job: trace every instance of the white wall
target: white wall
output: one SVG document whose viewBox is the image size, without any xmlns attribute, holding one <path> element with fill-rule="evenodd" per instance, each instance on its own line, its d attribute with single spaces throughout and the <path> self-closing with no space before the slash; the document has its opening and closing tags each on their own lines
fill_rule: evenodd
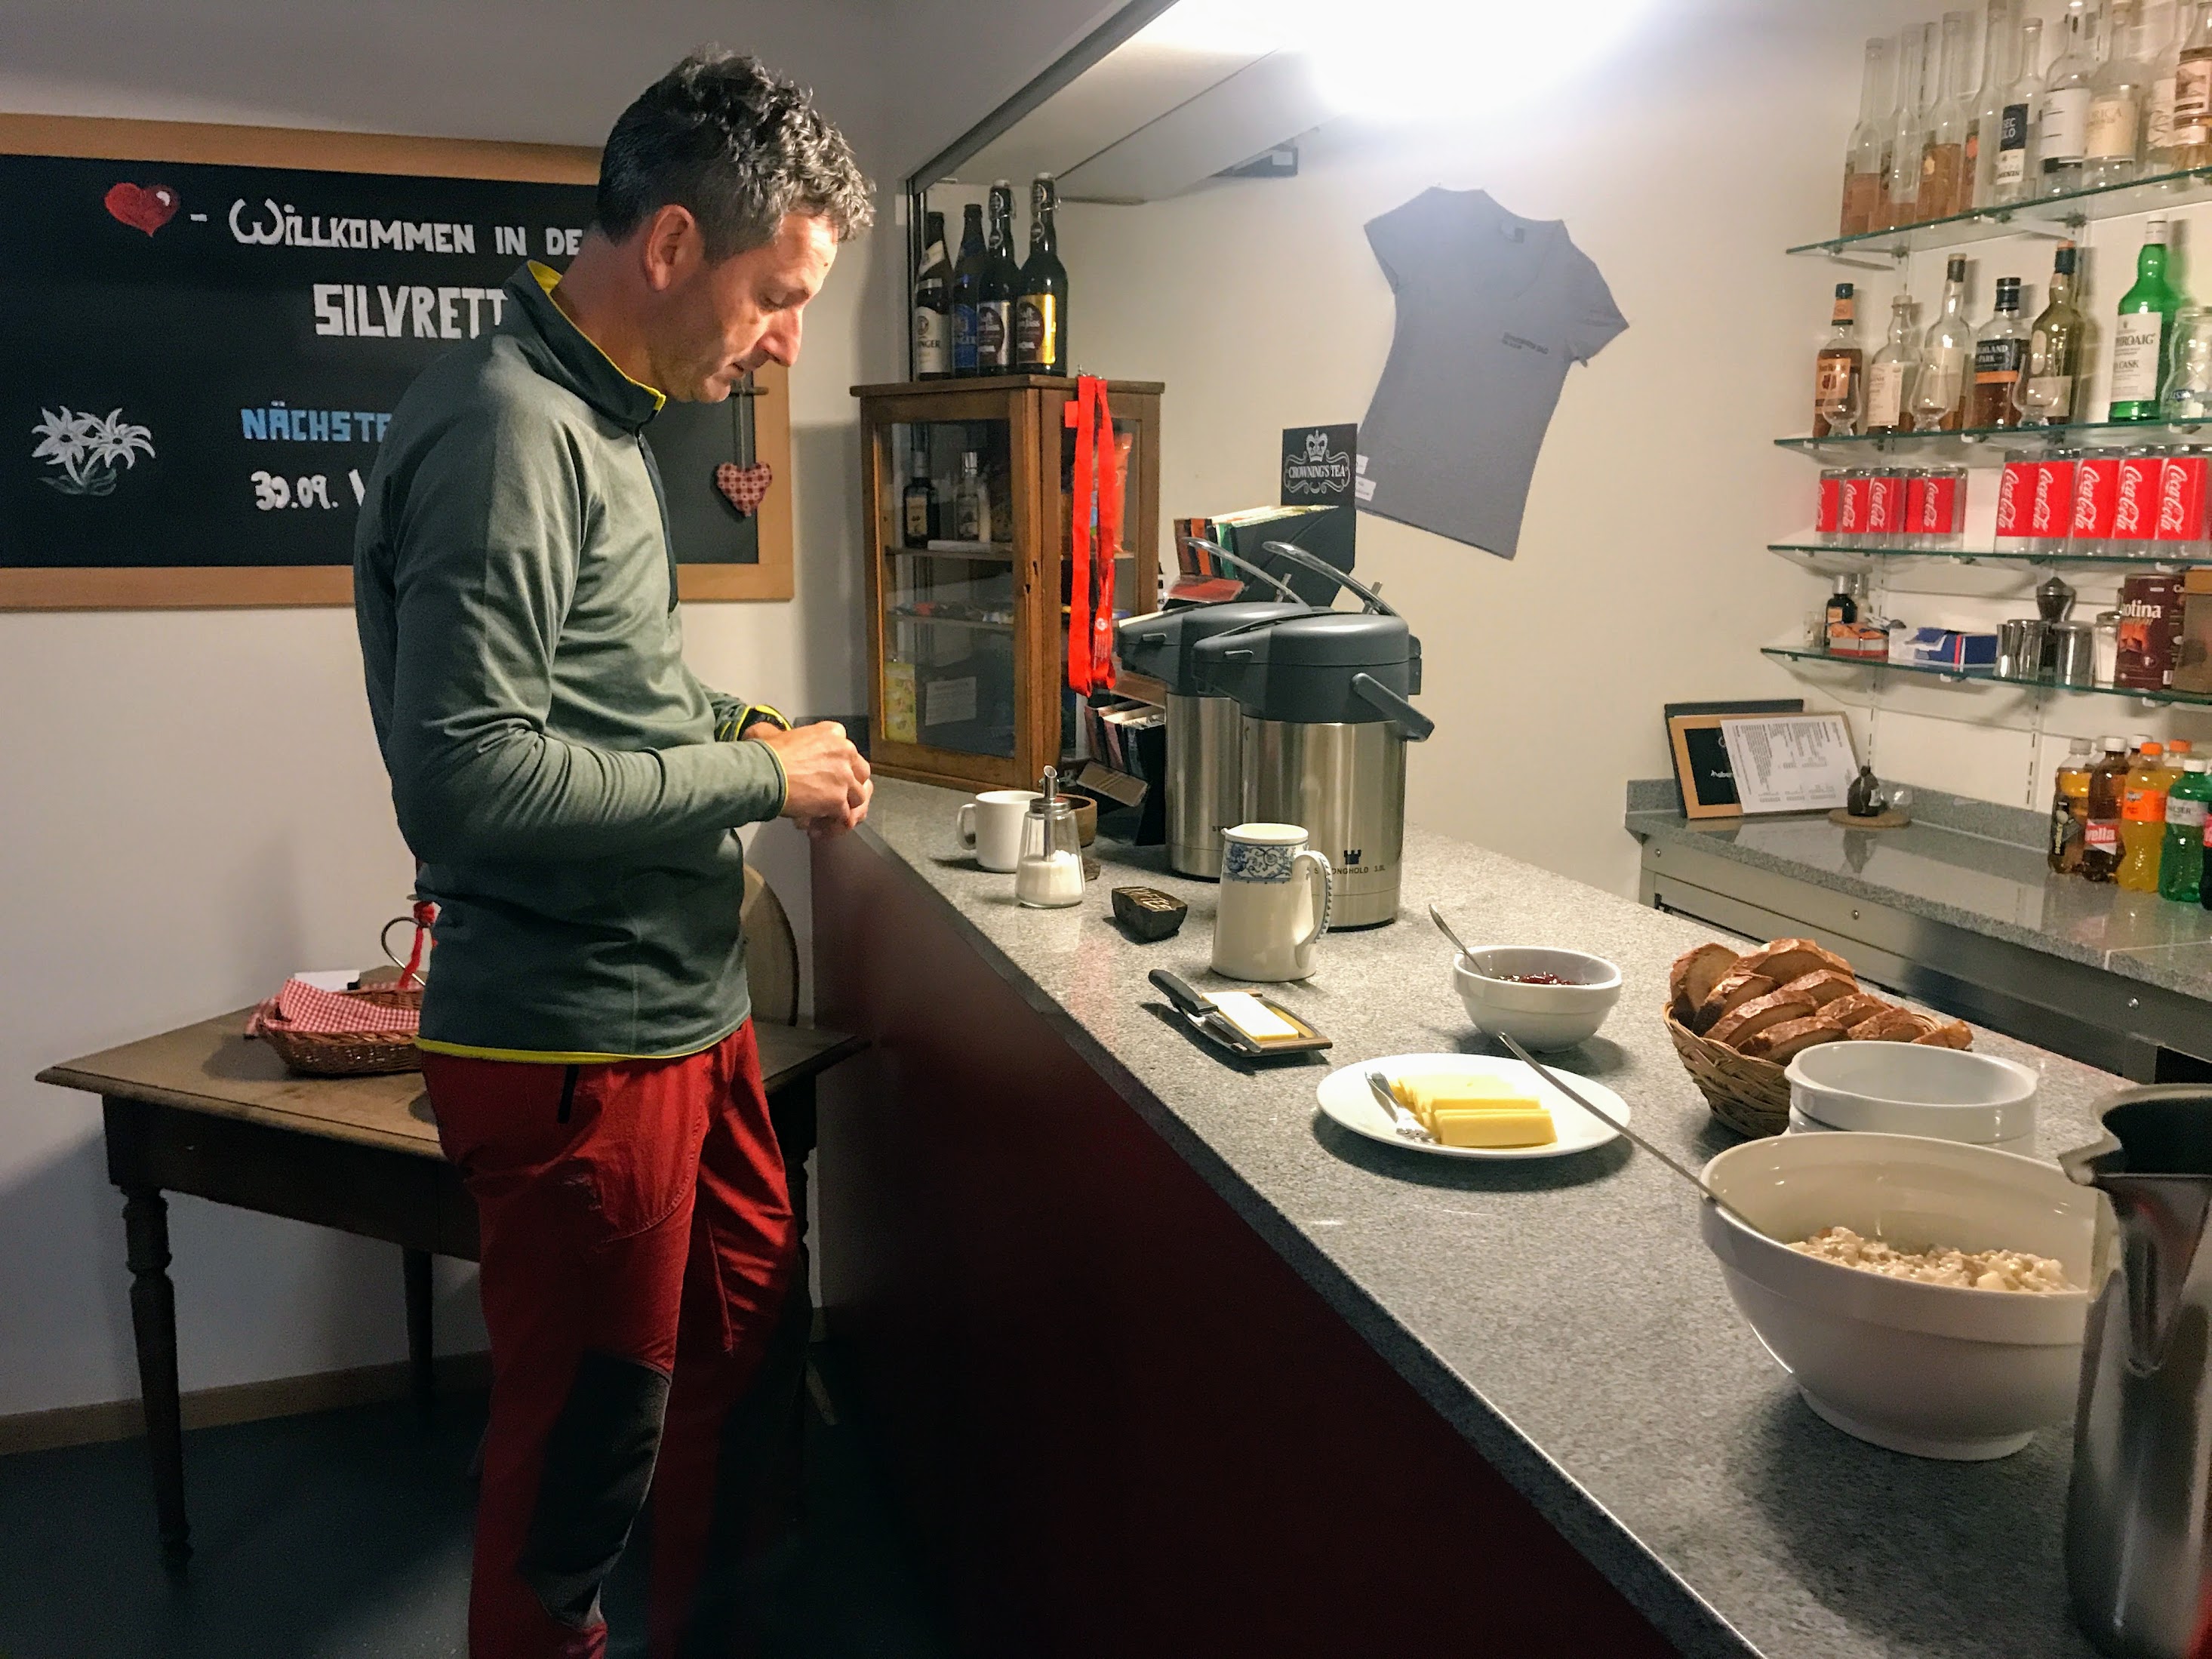
<svg viewBox="0 0 2212 1659">
<path fill-rule="evenodd" d="M 0 910 L 7 920 L 0 1001 L 0 1414 L 136 1395 L 118 1195 L 104 1179 L 96 1102 L 29 1081 L 40 1066 L 252 1002 L 295 969 L 373 961 L 377 927 L 404 908 L 411 866 L 396 834 L 367 719 L 349 612 L 284 611 L 0 617 Z M 689 653 L 705 678 L 793 709 L 842 712 L 861 707 L 854 421 L 847 387 L 903 373 L 902 258 L 892 203 L 899 175 L 1033 74 L 1093 21 L 1097 0 L 988 7 L 818 0 L 802 7 L 680 0 L 617 9 L 577 0 L 397 0 L 372 9 L 239 0 L 158 6 L 123 0 L 14 0 L 0 16 L 0 109 L 597 143 L 627 100 L 694 43 L 718 36 L 811 84 L 878 182 L 883 233 L 850 247 L 808 318 L 805 352 L 793 383 L 799 596 L 791 605 L 687 606 Z M 171 1207 L 185 1387 L 193 1389 L 395 1359 L 405 1352 L 396 1250 L 333 1233 L 179 1199 Z M 441 1349 L 481 1346 L 471 1275 L 449 1267 L 441 1287 Z M 787 895 L 802 865 L 787 854 L 766 861 Z"/>
<path fill-rule="evenodd" d="M 1796 634 L 1826 585 L 1764 550 L 1808 524 L 1817 468 L 1771 441 L 1808 428 L 1812 355 L 1825 330 L 1832 283 L 1875 275 L 1782 254 L 1833 226 L 1844 140 L 1855 118 L 1863 36 L 1935 15 L 1933 7 L 1737 3 L 1650 6 L 1637 35 L 1534 110 L 1486 123 L 1480 81 L 1455 120 L 1393 128 L 1337 122 L 1306 139 L 1297 180 L 1218 185 L 1146 207 L 1069 206 L 1063 240 L 1073 282 L 1072 352 L 1103 373 L 1166 380 L 1164 512 L 1182 515 L 1273 501 L 1279 428 L 1363 415 L 1391 343 L 1393 298 L 1364 240 L 1363 224 L 1432 185 L 1486 189 L 1516 214 L 1559 220 L 1604 275 L 1631 326 L 1588 366 L 1571 371 L 1535 474 L 1517 558 L 1511 562 L 1373 516 L 1360 519 L 1358 565 L 1410 618 L 1426 647 L 1426 707 L 1439 729 L 1410 759 L 1409 810 L 1413 817 L 1621 892 L 1633 890 L 1637 850 L 1620 826 L 1624 781 L 1668 775 L 1659 710 L 1665 701 L 1802 695 L 1815 708 L 1838 699 L 1759 656 L 1759 647 Z M 1956 727 L 1887 714 L 1873 724 L 1875 763 L 1910 781 L 2025 799 L 2026 753 L 1989 758 Z"/>
</svg>

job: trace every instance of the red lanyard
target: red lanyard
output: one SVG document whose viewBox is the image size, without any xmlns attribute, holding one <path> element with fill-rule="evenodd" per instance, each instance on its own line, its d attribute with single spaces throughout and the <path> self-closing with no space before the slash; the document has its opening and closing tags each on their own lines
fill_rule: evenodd
<svg viewBox="0 0 2212 1659">
<path fill-rule="evenodd" d="M 1069 686 L 1081 694 L 1112 689 L 1115 680 L 1113 619 L 1115 557 L 1121 548 L 1123 504 L 1122 469 L 1103 380 L 1086 375 L 1077 378 L 1075 397 L 1064 407 L 1063 423 L 1076 431 L 1071 505 L 1071 582 L 1066 659 Z M 1097 544 L 1094 559 L 1092 522 L 1096 518 Z"/>
</svg>

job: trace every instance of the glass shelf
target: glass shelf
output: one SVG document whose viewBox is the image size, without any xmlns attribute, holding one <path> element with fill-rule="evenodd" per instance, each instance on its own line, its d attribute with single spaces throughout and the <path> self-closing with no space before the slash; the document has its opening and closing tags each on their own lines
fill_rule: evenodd
<svg viewBox="0 0 2212 1659">
<path fill-rule="evenodd" d="M 2063 686 L 2047 679 L 2000 676 L 1992 670 L 1863 659 L 1799 648 L 1767 647 L 1760 653 L 1772 659 L 1816 663 L 1934 678 L 1946 682 L 2005 686 L 2036 691 L 2057 691 L 2133 699 L 2147 705 L 2212 706 L 2212 692 L 2200 693 L 2176 690 L 2150 691 L 2111 686 Z"/>
<path fill-rule="evenodd" d="M 2169 573 L 2212 564 L 2212 560 L 2157 560 L 2105 555 L 2085 555 L 2063 552 L 2031 552 L 1973 548 L 1922 549 L 1853 545 L 1802 542 L 1768 544 L 1769 552 L 1796 556 L 1830 556 L 1845 558 L 1911 558 L 1939 560 L 1967 564 L 1986 562 L 2035 565 L 2063 565 Z"/>
<path fill-rule="evenodd" d="M 927 547 L 915 547 L 901 544 L 886 544 L 884 550 L 887 555 L 922 558 L 1004 562 L 1012 560 L 1015 550 L 1012 544 L 996 543 Z"/>
<path fill-rule="evenodd" d="M 2031 427 L 1971 428 L 1954 432 L 1908 433 L 1776 439 L 1775 446 L 1832 463 L 1864 465 L 1879 457 L 1893 456 L 1922 464 L 1942 462 L 1966 465 L 1999 465 L 2014 453 L 2068 445 L 2089 447 L 2174 447 L 2212 441 L 2212 418 L 2192 422 L 2101 421 Z"/>
<path fill-rule="evenodd" d="M 1789 254 L 1824 258 L 1876 269 L 1917 252 L 1961 246 L 2005 236 L 2026 234 L 2055 238 L 2084 223 L 2173 208 L 2212 199 L 2212 167 L 2200 167 L 2045 197 L 1999 208 L 1975 210 L 1910 226 L 1831 238 L 1788 248 Z"/>
<path fill-rule="evenodd" d="M 1000 633 L 1012 633 L 1014 626 L 1013 623 L 921 613 L 912 610 L 896 607 L 887 607 L 886 614 L 900 622 L 931 626 L 939 626 Z"/>
</svg>

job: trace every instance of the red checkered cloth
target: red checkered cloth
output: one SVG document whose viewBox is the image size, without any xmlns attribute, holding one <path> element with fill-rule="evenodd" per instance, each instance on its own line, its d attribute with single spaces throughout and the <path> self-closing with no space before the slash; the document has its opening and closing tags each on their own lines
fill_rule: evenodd
<svg viewBox="0 0 2212 1659">
<path fill-rule="evenodd" d="M 326 1034 L 349 1032 L 414 1033 L 419 1027 L 419 1010 L 412 1006 L 392 1006 L 358 993 L 328 991 L 295 977 L 288 981 L 274 1000 L 274 1015 L 295 1031 Z"/>
</svg>

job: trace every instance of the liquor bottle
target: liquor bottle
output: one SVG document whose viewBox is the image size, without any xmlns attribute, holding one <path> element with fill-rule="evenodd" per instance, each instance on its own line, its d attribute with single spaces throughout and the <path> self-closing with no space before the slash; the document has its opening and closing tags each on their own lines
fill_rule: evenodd
<svg viewBox="0 0 2212 1659">
<path fill-rule="evenodd" d="M 1915 304 L 1909 294 L 1900 293 L 1892 299 L 1893 317 L 1886 343 L 1869 365 L 1866 374 L 1866 410 L 1864 428 L 1868 434 L 1897 433 L 1910 428 L 1905 399 L 1919 356 L 1911 328 Z"/>
<path fill-rule="evenodd" d="M 979 471 L 979 458 L 975 451 L 963 453 L 961 475 L 954 492 L 954 536 L 957 540 L 973 543 L 987 543 L 992 539 L 988 489 Z"/>
<path fill-rule="evenodd" d="M 1993 171 L 2002 135 L 2003 109 L 2009 88 L 2018 71 L 2016 58 L 2020 35 L 2018 18 L 2013 0 L 1989 0 L 1984 30 L 1984 52 L 1980 81 L 1973 99 L 1974 118 L 1970 131 L 1967 176 L 1961 186 L 1960 209 L 1987 207 L 1993 200 Z"/>
<path fill-rule="evenodd" d="M 1012 234 L 1012 191 L 1007 180 L 994 180 L 989 192 L 989 230 L 985 268 L 979 290 L 977 313 L 977 371 L 983 375 L 1012 373 L 1011 319 L 1015 271 L 1008 246 Z"/>
<path fill-rule="evenodd" d="M 1859 607 L 1852 592 L 1852 578 L 1840 574 L 1836 578 L 1836 587 L 1826 601 L 1823 611 L 1824 635 L 1827 650 L 1835 650 L 1841 631 L 1847 631 L 1856 625 L 1859 616 Z"/>
<path fill-rule="evenodd" d="M 2107 58 L 2094 77 L 2088 116 L 2082 185 L 2093 188 L 2124 183 L 2138 174 L 2152 76 L 2140 0 L 2111 0 L 2106 24 L 2109 44 Z"/>
<path fill-rule="evenodd" d="M 2212 165 L 2212 4 L 2196 4 L 2177 57 L 2173 142 L 2170 160 L 2172 169 L 2179 170 Z"/>
<path fill-rule="evenodd" d="M 2085 319 L 2072 301 L 2077 253 L 2074 243 L 2062 241 L 2056 252 L 2046 306 L 2035 319 L 2030 331 L 2027 362 L 2019 389 L 2019 403 L 2023 424 L 2063 424 L 2073 419 L 2075 384 L 2081 360 Z"/>
<path fill-rule="evenodd" d="M 1887 147 L 1890 155 L 1882 228 L 1910 224 L 1917 220 L 1923 125 L 1920 117 L 1921 87 L 1925 54 L 1923 30 L 1909 27 L 1899 34 L 1895 103 L 1888 120 Z"/>
<path fill-rule="evenodd" d="M 2021 24 L 2017 76 L 2005 91 L 1995 155 L 1991 163 L 1990 196 L 1985 205 L 2007 205 L 2022 200 L 2030 193 L 2033 138 L 2040 111 L 2042 81 L 2039 71 L 2042 19 L 2029 17 Z"/>
<path fill-rule="evenodd" d="M 2191 8 L 2183 0 L 2150 0 L 2144 11 L 2144 43 L 2149 67 L 2148 99 L 2144 120 L 2143 176 L 2154 176 L 2170 170 L 2173 138 L 2173 113 L 2179 55 Z"/>
<path fill-rule="evenodd" d="M 2166 280 L 2167 225 L 2160 216 L 2147 222 L 2143 245 L 2139 253 L 2136 281 L 2119 303 L 2113 339 L 2111 398 L 2106 417 L 2110 421 L 2154 421 L 2160 418 L 2160 402 L 2170 352 L 2173 320 L 2180 301 Z"/>
<path fill-rule="evenodd" d="M 2089 739 L 2078 737 L 2070 739 L 2068 754 L 2057 768 L 2048 832 L 2047 862 L 2055 873 L 2074 873 L 2080 865 L 2087 813 L 2087 801 L 2092 760 Z"/>
<path fill-rule="evenodd" d="M 1969 396 L 1966 425 L 1974 428 L 2008 428 L 2019 425 L 2021 416 L 2015 398 L 2027 350 L 2029 331 L 2020 313 L 2021 279 L 2014 277 L 2002 277 L 1996 283 L 1994 314 L 1977 334 L 1972 390 Z"/>
<path fill-rule="evenodd" d="M 941 535 L 939 501 L 929 471 L 927 444 L 917 436 L 912 453 L 908 480 L 902 493 L 902 509 L 904 544 L 908 548 L 921 549 Z"/>
<path fill-rule="evenodd" d="M 1015 349 L 1018 367 L 1024 373 L 1061 374 L 1068 373 L 1066 349 L 1068 277 L 1056 251 L 1056 188 L 1051 174 L 1040 173 L 1033 179 L 1031 236 L 1030 256 L 1021 272 L 1015 326 Z"/>
<path fill-rule="evenodd" d="M 1854 284 L 1842 282 L 1835 286 L 1831 332 L 1816 354 L 1813 437 L 1848 436 L 1854 434 L 1862 409 L 1863 359 L 1855 331 Z"/>
<path fill-rule="evenodd" d="M 1958 430 L 1964 422 L 1967 365 L 1975 348 L 1974 334 L 1964 314 L 1967 260 L 1963 255 L 1952 255 L 1948 262 L 1942 308 L 1923 338 L 1912 397 L 1914 431 Z"/>
<path fill-rule="evenodd" d="M 963 209 L 963 229 L 959 257 L 954 268 L 951 286 L 953 372 L 956 376 L 971 376 L 979 373 L 977 350 L 978 307 L 987 260 L 981 205 L 970 204 Z"/>
<path fill-rule="evenodd" d="M 1970 15 L 1954 10 L 1942 15 L 1938 59 L 1925 71 L 1935 100 L 1929 107 L 1923 132 L 1917 216 L 1922 221 L 1947 218 L 1967 204 L 1961 188 L 1970 177 L 1966 162 L 1966 139 L 1972 119 L 1972 97 L 1967 81 L 1971 70 L 1969 46 Z"/>
<path fill-rule="evenodd" d="M 2040 173 L 2039 194 L 2047 197 L 2066 193 L 2080 188 L 2087 150 L 2088 117 L 2096 68 L 2088 0 L 2069 0 L 2062 22 L 2058 53 L 2045 78 L 2038 138 Z"/>
<path fill-rule="evenodd" d="M 944 214 L 930 210 L 926 218 L 926 253 L 923 266 L 915 281 L 914 308 L 914 342 L 915 371 L 918 379 L 931 380 L 950 376 L 953 362 L 951 313 L 951 270 L 944 243 Z"/>
<path fill-rule="evenodd" d="M 1885 36 L 1866 40 L 1859 121 L 1850 135 L 1845 156 L 1839 235 L 1850 236 L 1873 231 L 1882 188 L 1883 114 L 1890 106 L 1890 43 Z"/>
</svg>

